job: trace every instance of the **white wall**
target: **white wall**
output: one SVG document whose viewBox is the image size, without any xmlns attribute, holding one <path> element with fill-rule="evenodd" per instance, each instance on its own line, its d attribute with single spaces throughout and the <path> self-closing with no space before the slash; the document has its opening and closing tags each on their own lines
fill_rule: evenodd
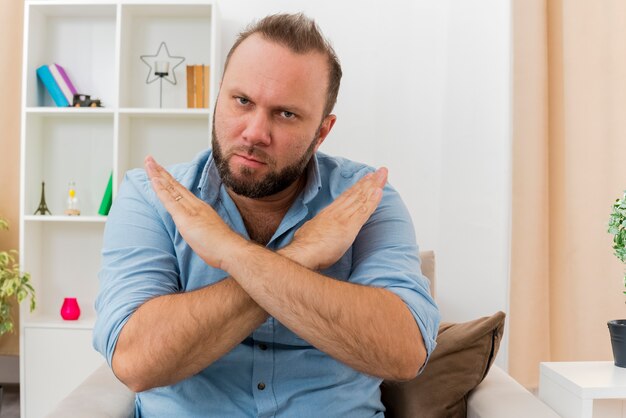
<svg viewBox="0 0 626 418">
<path fill-rule="evenodd" d="M 510 260 L 511 170 L 512 125 L 511 118 L 512 94 L 512 73 L 511 8 L 509 2 L 490 0 L 486 1 L 452 1 L 448 15 L 447 66 L 441 144 L 439 219 L 438 253 L 440 257 L 439 302 L 446 319 L 458 321 L 490 314 L 498 310 L 508 311 L 509 266 Z M 508 340 L 506 333 L 497 363 L 507 366 Z"/>
<path fill-rule="evenodd" d="M 271 13 L 302 11 L 315 19 L 332 42 L 342 63 L 344 76 L 336 110 L 338 120 L 333 131 L 322 147 L 321 151 L 389 168 L 391 182 L 401 193 L 412 214 L 420 247 L 436 250 L 438 261 L 438 300 L 445 321 L 464 321 L 507 309 L 508 299 L 511 145 L 511 8 L 509 0 L 412 0 L 379 1 L 229 0 L 220 2 L 222 29 L 221 49 L 225 56 L 240 29 L 252 20 Z M 507 346 L 505 338 L 498 361 L 505 367 Z"/>
</svg>

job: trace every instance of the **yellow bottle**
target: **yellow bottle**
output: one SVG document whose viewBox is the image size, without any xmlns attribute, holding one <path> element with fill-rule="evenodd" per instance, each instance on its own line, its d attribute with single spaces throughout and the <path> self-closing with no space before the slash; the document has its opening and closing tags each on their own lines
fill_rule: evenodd
<svg viewBox="0 0 626 418">
<path fill-rule="evenodd" d="M 76 216 L 80 215 L 80 211 L 78 208 L 78 199 L 76 196 L 76 187 L 75 182 L 71 181 L 68 186 L 68 193 L 67 204 L 65 214 L 71 216 Z"/>
</svg>

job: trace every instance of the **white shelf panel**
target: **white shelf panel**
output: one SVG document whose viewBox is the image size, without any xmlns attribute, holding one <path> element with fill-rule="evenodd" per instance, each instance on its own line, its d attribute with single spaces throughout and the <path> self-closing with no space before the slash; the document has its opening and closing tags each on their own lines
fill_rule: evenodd
<svg viewBox="0 0 626 418">
<path fill-rule="evenodd" d="M 184 0 L 179 2 L 175 2 L 171 0 L 157 0 L 151 1 L 149 6 L 146 6 L 145 1 L 141 0 L 122 0 L 122 4 L 125 12 L 132 14 L 139 14 L 146 17 L 200 17 L 209 18 L 211 17 L 213 2 L 205 0 Z"/>
<path fill-rule="evenodd" d="M 72 17 L 107 16 L 114 17 L 116 12 L 115 6 L 119 3 L 114 0 L 90 0 L 90 5 L 85 5 L 85 0 L 64 0 L 60 1 L 50 0 L 31 0 L 29 3 L 33 9 L 43 13 L 47 16 L 56 17 Z"/>
<path fill-rule="evenodd" d="M 206 6 L 214 6 L 215 1 L 209 0 L 183 0 L 179 1 L 169 0 L 151 0 L 147 2 L 144 0 L 89 0 L 89 5 L 90 13 L 87 15 L 98 15 L 115 13 L 106 7 L 119 5 L 120 4 L 125 7 L 129 6 L 141 8 L 145 11 L 141 14 L 152 16 L 182 16 L 197 15 L 205 17 L 210 16 L 210 10 Z M 86 16 L 85 12 L 76 10 L 76 6 L 85 6 L 85 0 L 29 0 L 30 5 L 38 7 L 43 6 L 55 6 L 50 9 L 50 15 L 65 15 Z"/>
<path fill-rule="evenodd" d="M 56 317 L 50 315 L 32 316 L 34 317 L 23 322 L 23 328 L 43 328 L 66 329 L 84 329 L 93 330 L 95 323 L 95 318 L 89 317 L 85 317 L 81 314 L 80 320 L 68 321 L 61 319 L 60 314 Z"/>
<path fill-rule="evenodd" d="M 111 108 L 95 108 L 87 107 L 83 108 L 65 107 L 27 107 L 25 110 L 28 115 L 52 116 L 55 117 L 79 117 L 84 116 L 110 118 L 115 114 L 115 110 Z"/>
<path fill-rule="evenodd" d="M 154 117 L 164 117 L 162 116 L 170 117 L 183 118 L 206 119 L 210 117 L 212 113 L 212 109 L 205 108 L 199 109 L 188 108 L 186 109 L 165 109 L 143 108 L 121 108 L 119 110 L 120 114 L 132 117 L 145 117 L 149 118 Z"/>
<path fill-rule="evenodd" d="M 88 223 L 105 223 L 108 217 L 104 216 L 72 216 L 36 215 L 25 215 L 24 220 L 28 222 L 65 222 Z"/>
</svg>

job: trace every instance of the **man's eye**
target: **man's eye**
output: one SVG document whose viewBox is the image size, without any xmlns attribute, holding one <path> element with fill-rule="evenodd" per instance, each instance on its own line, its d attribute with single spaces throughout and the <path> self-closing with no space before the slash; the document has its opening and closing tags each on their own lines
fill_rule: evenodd
<svg viewBox="0 0 626 418">
<path fill-rule="evenodd" d="M 287 111 L 281 111 L 280 113 L 284 118 L 289 119 L 295 118 L 296 115 L 294 113 Z"/>
<path fill-rule="evenodd" d="M 235 97 L 235 98 L 239 104 L 244 105 L 246 105 L 250 103 L 250 102 L 247 98 L 241 97 Z"/>
</svg>

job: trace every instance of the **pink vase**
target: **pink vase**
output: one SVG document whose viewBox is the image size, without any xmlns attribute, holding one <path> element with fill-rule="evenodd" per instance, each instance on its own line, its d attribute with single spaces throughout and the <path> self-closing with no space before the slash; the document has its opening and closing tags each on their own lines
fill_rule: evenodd
<svg viewBox="0 0 626 418">
<path fill-rule="evenodd" d="M 65 298 L 60 312 L 63 319 L 66 320 L 77 320 L 80 315 L 80 308 L 76 298 Z"/>
</svg>

